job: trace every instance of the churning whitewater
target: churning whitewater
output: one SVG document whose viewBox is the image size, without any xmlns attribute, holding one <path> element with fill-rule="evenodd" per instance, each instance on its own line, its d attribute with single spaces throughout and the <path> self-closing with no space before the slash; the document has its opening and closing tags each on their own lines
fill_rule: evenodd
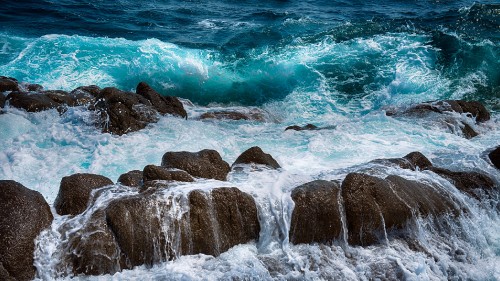
<svg viewBox="0 0 500 281">
<path fill-rule="evenodd" d="M 114 3 L 48 0 L 1 4 L 0 11 L 0 191 L 0 218 L 0 279 L 11 280 L 500 280 L 500 174 L 498 150 L 500 131 L 500 5 L 491 1 L 473 1 L 401 3 L 394 1 L 272 1 L 266 4 L 254 1 L 118 1 Z"/>
</svg>

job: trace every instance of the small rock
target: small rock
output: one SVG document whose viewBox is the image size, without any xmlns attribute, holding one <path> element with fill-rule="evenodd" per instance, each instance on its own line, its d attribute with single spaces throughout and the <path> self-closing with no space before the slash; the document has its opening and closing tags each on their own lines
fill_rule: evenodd
<svg viewBox="0 0 500 281">
<path fill-rule="evenodd" d="M 236 160 L 233 164 L 233 167 L 238 164 L 252 164 L 250 163 L 266 165 L 267 166 L 276 169 L 281 168 L 281 167 L 273 157 L 269 154 L 264 153 L 260 147 L 255 146 L 250 148 L 242 153 Z"/>
<path fill-rule="evenodd" d="M 49 206 L 40 193 L 29 189 L 14 181 L 8 180 L 0 180 L 0 278 L 8 281 L 10 277 L 19 280 L 31 280 L 35 277 L 34 256 L 35 245 L 34 241 L 41 231 L 51 225 L 53 217 Z"/>
<path fill-rule="evenodd" d="M 131 187 L 139 187 L 142 185 L 143 181 L 143 172 L 139 170 L 133 170 L 121 175 L 119 177 L 117 182 L 123 185 Z"/>
<path fill-rule="evenodd" d="M 174 170 L 160 166 L 151 165 L 147 165 L 143 171 L 143 180 L 144 182 L 156 180 L 176 181 L 187 182 L 193 182 L 194 180 L 186 171 L 180 170 Z"/>
<path fill-rule="evenodd" d="M 498 169 L 500 169 L 500 146 L 498 146 L 492 151 L 488 154 L 488 156 L 492 164 Z"/>
<path fill-rule="evenodd" d="M 161 167 L 180 169 L 185 171 L 195 177 L 214 179 L 225 181 L 230 169 L 229 164 L 223 160 L 217 151 L 205 149 L 198 152 L 168 152 L 163 155 Z"/>
<path fill-rule="evenodd" d="M 61 181 L 59 192 L 54 203 L 54 207 L 59 215 L 76 215 L 82 213 L 87 207 L 92 190 L 100 188 L 108 185 L 112 185 L 114 183 L 108 178 L 100 175 L 90 174 L 75 174 L 70 176 L 64 177 Z"/>
<path fill-rule="evenodd" d="M 290 130 L 302 131 L 305 130 L 316 130 L 320 129 L 316 126 L 312 124 L 308 124 L 306 125 L 301 127 L 297 125 L 290 126 L 286 127 L 285 131 Z"/>
<path fill-rule="evenodd" d="M 0 93 L 2 93 L 8 91 L 20 91 L 19 87 L 18 82 L 16 79 L 8 77 L 0 76 Z"/>
<path fill-rule="evenodd" d="M 261 122 L 265 120 L 264 115 L 259 111 L 255 111 L 247 113 L 240 112 L 234 111 L 211 111 L 213 112 L 209 112 L 203 113 L 200 117 L 200 119 L 206 119 L 229 120 L 244 120 L 259 121 Z"/>
</svg>

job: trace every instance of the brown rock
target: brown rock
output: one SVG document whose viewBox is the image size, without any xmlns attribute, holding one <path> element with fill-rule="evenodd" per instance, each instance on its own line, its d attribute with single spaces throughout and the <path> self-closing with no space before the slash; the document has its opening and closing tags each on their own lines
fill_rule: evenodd
<svg viewBox="0 0 500 281">
<path fill-rule="evenodd" d="M 339 204 L 340 200 L 340 187 L 337 183 L 323 180 L 317 180 L 297 187 L 293 190 L 291 195 L 294 202 L 295 206 L 292 216 L 290 228 L 290 242 L 294 244 L 307 243 L 330 243 L 334 240 L 339 239 L 341 234 L 342 228 L 340 208 Z"/>
<path fill-rule="evenodd" d="M 261 112 L 257 111 L 249 112 L 251 113 L 246 113 L 234 111 L 211 111 L 213 112 L 209 112 L 203 113 L 200 117 L 200 119 L 206 119 L 229 120 L 242 120 L 261 121 L 261 122 L 265 120 L 264 116 Z"/>
<path fill-rule="evenodd" d="M 174 168 L 183 170 L 195 177 L 214 179 L 225 181 L 230 169 L 229 164 L 223 160 L 217 151 L 205 149 L 198 152 L 168 152 L 163 155 L 161 166 L 168 168 Z"/>
<path fill-rule="evenodd" d="M 492 151 L 488 154 L 488 156 L 492 164 L 498 169 L 500 169 L 500 146 L 498 146 Z"/>
<path fill-rule="evenodd" d="M 8 77 L 0 76 L 0 93 L 2 93 L 8 91 L 17 91 L 21 90 L 19 88 L 18 82 L 16 79 Z"/>
<path fill-rule="evenodd" d="M 6 97 L 9 101 L 11 106 L 18 108 L 23 109 L 29 112 L 37 112 L 46 110 L 56 108 L 60 105 L 47 96 L 42 94 L 29 94 L 17 92 L 12 92 Z"/>
<path fill-rule="evenodd" d="M 300 131 L 307 130 L 316 130 L 320 129 L 316 126 L 312 124 L 308 124 L 304 126 L 301 126 L 303 127 L 297 125 L 289 126 L 285 128 L 285 131 L 290 130 Z"/>
<path fill-rule="evenodd" d="M 5 105 L 6 98 L 5 95 L 4 96 L 1 92 L 0 94 L 0 108 L 3 108 Z"/>
<path fill-rule="evenodd" d="M 250 163 L 265 165 L 272 168 L 276 169 L 281 168 L 281 167 L 273 157 L 269 154 L 264 153 L 260 147 L 255 146 L 248 149 L 241 154 L 235 161 L 232 166 L 234 166 L 238 164 L 252 164 Z"/>
<path fill-rule="evenodd" d="M 8 180 L 0 180 L 0 277 L 4 280 L 11 278 L 19 280 L 30 280 L 35 277 L 34 256 L 35 245 L 34 241 L 43 229 L 49 227 L 53 219 L 50 207 L 39 192 L 28 189 L 22 185 L 14 181 Z"/>
<path fill-rule="evenodd" d="M 100 188 L 108 185 L 112 185 L 114 183 L 109 179 L 101 175 L 89 174 L 75 174 L 70 176 L 64 177 L 61 181 L 59 192 L 55 201 L 54 204 L 56 211 L 59 215 L 76 215 L 82 213 L 87 208 L 87 204 L 89 201 L 92 190 Z"/>
<path fill-rule="evenodd" d="M 187 118 L 187 113 L 184 108 L 182 103 L 176 97 L 166 96 L 162 96 L 158 93 L 145 82 L 140 82 L 136 89 L 136 93 L 148 99 L 156 110 L 163 115 L 168 114 L 185 118 Z"/>
<path fill-rule="evenodd" d="M 477 199 L 481 199 L 483 195 L 490 196 L 492 195 L 495 187 L 495 184 L 491 178 L 484 174 L 476 172 L 455 172 L 442 168 L 432 167 L 428 169 L 430 170 L 451 182 L 456 188 L 465 193 Z"/>
<path fill-rule="evenodd" d="M 56 103 L 68 106 L 75 106 L 76 104 L 76 100 L 71 97 L 66 91 L 58 90 L 51 90 L 49 91 L 45 91 L 41 93 L 45 95 L 51 99 Z"/>
<path fill-rule="evenodd" d="M 133 170 L 121 175 L 119 177 L 117 182 L 122 184 L 123 185 L 131 187 L 139 187 L 142 185 L 143 181 L 143 172 L 138 170 Z"/>
<path fill-rule="evenodd" d="M 174 170 L 160 166 L 151 165 L 147 165 L 143 171 L 143 180 L 144 182 L 156 180 L 176 181 L 187 182 L 193 182 L 194 180 L 186 171 L 180 170 Z"/>
<path fill-rule="evenodd" d="M 434 187 L 395 176 L 389 176 L 385 180 L 364 174 L 352 173 L 347 175 L 342 185 L 342 192 L 348 232 L 348 240 L 350 244 L 363 246 L 373 244 L 384 238 L 386 233 L 389 235 L 403 231 L 414 215 L 429 216 L 437 216 L 449 213 L 458 214 L 459 210 L 451 199 Z"/>
</svg>

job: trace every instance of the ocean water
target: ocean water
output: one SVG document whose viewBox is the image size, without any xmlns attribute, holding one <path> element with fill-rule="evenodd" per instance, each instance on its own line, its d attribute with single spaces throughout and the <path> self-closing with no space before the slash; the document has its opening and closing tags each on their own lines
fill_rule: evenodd
<svg viewBox="0 0 500 281">
<path fill-rule="evenodd" d="M 152 164 L 160 165 L 162 154 L 168 151 L 215 149 L 230 164 L 247 148 L 257 145 L 275 158 L 283 168 L 278 171 L 247 169 L 230 173 L 228 182 L 202 180 L 167 191 L 181 197 L 194 188 L 207 189 L 223 186 L 235 186 L 252 195 L 257 203 L 262 231 L 258 242 L 236 246 L 218 257 L 203 255 L 186 256 L 148 268 L 142 266 L 109 276 L 73 278 L 79 280 L 360 280 L 392 279 L 386 272 L 397 272 L 397 278 L 411 280 L 500 280 L 500 214 L 497 200 L 480 203 L 458 192 L 455 187 L 428 171 L 406 171 L 365 164 L 376 158 L 401 157 L 412 151 L 421 151 L 437 166 L 455 170 L 480 171 L 490 175 L 498 183 L 500 175 L 484 158 L 484 152 L 500 143 L 500 4 L 492 1 L 177 1 L 107 1 L 45 0 L 41 1 L 3 1 L 0 5 L 0 74 L 53 89 L 71 90 L 82 85 L 112 86 L 132 91 L 141 80 L 147 82 L 160 93 L 189 99 L 194 105 L 187 106 L 188 120 L 166 116 L 140 131 L 121 136 L 98 133 L 87 110 L 73 107 L 61 116 L 55 109 L 31 114 L 8 106 L 0 116 L 0 179 L 12 179 L 40 192 L 51 205 L 57 195 L 61 177 L 82 172 L 102 174 L 116 181 L 120 174 Z M 287 235 L 293 206 L 290 194 L 294 187 L 315 179 L 341 180 L 348 172 L 369 168 L 379 175 L 395 174 L 411 179 L 432 182 L 459 198 L 470 210 L 469 214 L 451 222 L 451 231 L 443 236 L 430 221 L 419 221 L 418 240 L 429 254 L 412 251 L 405 242 L 395 239 L 379 245 L 362 248 L 340 243 L 332 245 L 290 245 Z M 385 115 L 386 108 L 439 99 L 459 99 L 480 100 L 492 113 L 492 120 L 473 127 L 482 134 L 470 140 L 430 122 L 392 118 Z M 62 242 L 58 228 L 71 222 L 69 218 L 56 215 L 52 227 L 38 238 L 35 260 L 38 280 L 71 279 L 58 270 L 58 248 Z M 208 110 L 221 109 L 247 110 L 256 108 L 265 112 L 266 122 L 238 121 L 202 121 L 195 118 Z M 330 129 L 317 131 L 284 131 L 285 126 L 309 123 Z M 458 258 L 454 253 L 459 249 L 465 253 Z M 455 114 L 454 118 L 465 120 L 465 116 Z"/>
</svg>

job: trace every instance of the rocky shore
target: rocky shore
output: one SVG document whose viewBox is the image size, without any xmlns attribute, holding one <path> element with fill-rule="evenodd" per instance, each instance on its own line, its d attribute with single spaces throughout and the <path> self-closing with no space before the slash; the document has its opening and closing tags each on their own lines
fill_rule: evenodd
<svg viewBox="0 0 500 281">
<path fill-rule="evenodd" d="M 231 165 L 222 158 L 218 151 L 207 149 L 195 152 L 179 151 L 165 151 L 159 163 L 151 163 L 140 170 L 134 170 L 121 175 L 116 182 L 101 175 L 91 174 L 74 174 L 61 179 L 58 195 L 53 205 L 54 215 L 48 204 L 39 193 L 11 180 L 0 180 L 0 257 L 0 280 L 32 280 L 36 275 L 34 263 L 35 239 L 51 226 L 55 216 L 67 216 L 68 220 L 57 230 L 63 238 L 58 266 L 65 275 L 94 275 L 111 274 L 140 265 L 150 266 L 185 255 L 200 254 L 218 256 L 234 246 L 259 241 L 262 226 L 259 214 L 259 206 L 252 195 L 226 183 L 229 174 L 248 167 L 281 171 L 282 167 L 272 155 L 255 146 L 242 152 Z M 436 166 L 421 152 L 413 152 L 400 158 L 376 159 L 369 163 L 414 173 L 432 173 L 437 180 L 433 182 L 407 179 L 398 174 L 382 176 L 371 174 L 367 169 L 352 170 L 340 181 L 315 180 L 293 188 L 290 195 L 295 205 L 291 216 L 287 235 L 291 244 L 344 244 L 352 246 L 366 247 L 397 238 L 413 243 L 416 220 L 427 219 L 437 225 L 436 230 L 446 236 L 446 230 L 439 230 L 440 223 L 469 215 L 467 208 L 457 194 L 482 202 L 500 196 L 498 180 L 483 172 L 451 170 Z M 96 129 L 104 133 L 122 135 L 143 129 L 163 115 L 190 118 L 183 107 L 187 102 L 173 96 L 162 96 L 144 82 L 139 83 L 135 93 L 109 88 L 100 89 L 96 86 L 82 86 L 70 92 L 45 90 L 42 86 L 20 82 L 13 78 L 0 77 L 0 107 L 8 106 L 31 112 L 55 109 L 63 115 L 68 107 L 81 106 L 94 113 Z M 477 101 L 445 100 L 387 109 L 385 115 L 403 120 L 422 120 L 439 126 L 443 130 L 469 139 L 481 134 L 473 127 L 490 119 L 490 112 Z M 267 122 L 265 112 L 251 111 L 246 112 L 212 111 L 202 114 L 199 119 Z M 491 166 L 500 169 L 500 145 L 485 152 Z M 216 181 L 220 186 L 205 190 L 189 188 L 189 184 L 208 179 Z M 309 124 L 286 127 L 282 130 L 317 131 L 328 129 Z M 180 186 L 189 191 L 178 196 L 168 193 L 169 189 Z M 454 186 L 458 194 L 447 189 L 438 181 L 445 181 Z M 414 251 L 422 251 L 417 244 Z"/>
</svg>

